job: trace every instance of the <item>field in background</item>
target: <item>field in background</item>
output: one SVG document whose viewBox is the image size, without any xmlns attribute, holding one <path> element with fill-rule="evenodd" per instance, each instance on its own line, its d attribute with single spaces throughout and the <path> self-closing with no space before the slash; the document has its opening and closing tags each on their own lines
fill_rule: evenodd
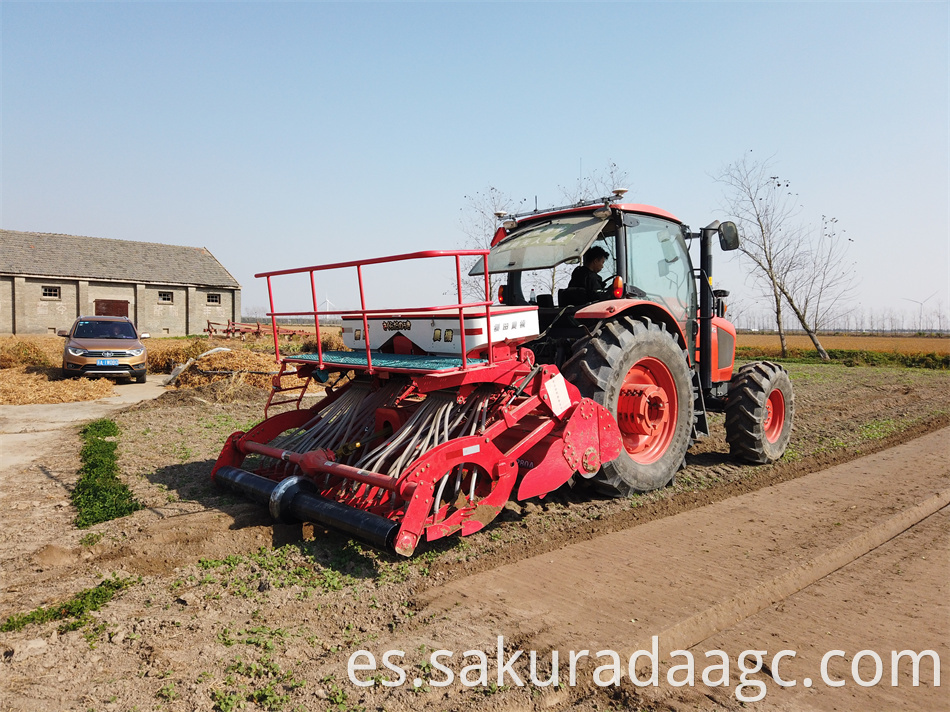
<svg viewBox="0 0 950 712">
<path fill-rule="evenodd" d="M 855 350 L 889 353 L 916 354 L 936 353 L 941 354 L 950 354 L 950 338 L 903 336 L 889 336 L 846 334 L 820 335 L 820 342 L 825 349 Z M 779 349 L 780 341 L 777 334 L 764 334 L 740 332 L 737 337 L 737 346 L 742 347 L 770 349 Z M 787 335 L 787 345 L 792 349 L 805 351 L 815 349 L 811 341 L 805 334 Z"/>
</svg>

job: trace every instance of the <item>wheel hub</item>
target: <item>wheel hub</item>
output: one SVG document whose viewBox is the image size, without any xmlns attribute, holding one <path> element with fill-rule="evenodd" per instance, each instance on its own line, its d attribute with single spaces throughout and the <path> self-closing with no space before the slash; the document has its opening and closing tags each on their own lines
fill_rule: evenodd
<svg viewBox="0 0 950 712">
<path fill-rule="evenodd" d="M 652 357 L 645 357 L 634 364 L 627 373 L 618 393 L 617 408 L 617 419 L 625 450 L 636 463 L 649 464 L 658 460 L 664 455 L 673 439 L 676 426 L 678 405 L 675 382 L 669 368 L 662 360 Z"/>
<path fill-rule="evenodd" d="M 653 435 L 666 424 L 669 418 L 669 399 L 664 389 L 654 385 L 644 385 L 622 389 L 618 403 L 618 417 L 621 422 L 622 430 L 631 434 L 648 435 Z"/>
</svg>

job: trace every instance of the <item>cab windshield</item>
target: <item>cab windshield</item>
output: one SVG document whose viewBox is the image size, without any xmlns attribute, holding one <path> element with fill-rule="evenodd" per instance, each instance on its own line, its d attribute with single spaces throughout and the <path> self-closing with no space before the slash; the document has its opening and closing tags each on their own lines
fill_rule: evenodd
<svg viewBox="0 0 950 712">
<path fill-rule="evenodd" d="M 488 269 L 490 273 L 533 270 L 552 268 L 568 260 L 580 260 L 583 254 L 598 236 L 607 221 L 589 214 L 566 216 L 542 221 L 517 230 L 493 248 L 488 257 Z M 478 261 L 471 271 L 471 275 L 483 274 L 482 262 Z"/>
</svg>

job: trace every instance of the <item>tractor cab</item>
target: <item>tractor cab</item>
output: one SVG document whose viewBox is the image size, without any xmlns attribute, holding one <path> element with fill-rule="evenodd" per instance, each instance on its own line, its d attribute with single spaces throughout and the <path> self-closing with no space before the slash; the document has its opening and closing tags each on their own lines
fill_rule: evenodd
<svg viewBox="0 0 950 712">
<path fill-rule="evenodd" d="M 511 306 L 537 303 L 540 330 L 555 338 L 576 336 L 590 306 L 611 301 L 621 311 L 634 303 L 652 303 L 662 308 L 656 312 L 672 331 L 680 333 L 685 344 L 694 344 L 696 335 L 697 295 L 693 269 L 686 241 L 689 234 L 682 222 L 668 212 L 651 206 L 632 204 L 608 204 L 598 202 L 508 218 L 496 234 L 487 262 L 489 273 L 507 275 L 506 283 L 500 291 L 500 303 Z M 586 282 L 584 255 L 598 247 L 608 253 L 602 268 L 597 274 L 600 289 L 592 290 L 577 285 Z M 472 275 L 483 274 L 480 262 L 471 271 Z"/>
</svg>

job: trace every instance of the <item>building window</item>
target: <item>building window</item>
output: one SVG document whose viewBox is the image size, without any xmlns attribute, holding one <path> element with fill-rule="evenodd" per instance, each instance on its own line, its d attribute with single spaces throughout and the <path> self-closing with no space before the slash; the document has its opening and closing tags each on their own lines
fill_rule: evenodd
<svg viewBox="0 0 950 712">
<path fill-rule="evenodd" d="M 158 300 L 159 304 L 172 304 L 174 300 L 173 297 L 173 292 L 169 291 L 158 291 Z"/>
<path fill-rule="evenodd" d="M 207 296 L 207 305 L 221 305 L 221 295 L 218 293 L 209 293 L 205 296 Z"/>
<path fill-rule="evenodd" d="M 57 286 L 42 286 L 42 299 L 61 300 L 61 287 Z"/>
</svg>

